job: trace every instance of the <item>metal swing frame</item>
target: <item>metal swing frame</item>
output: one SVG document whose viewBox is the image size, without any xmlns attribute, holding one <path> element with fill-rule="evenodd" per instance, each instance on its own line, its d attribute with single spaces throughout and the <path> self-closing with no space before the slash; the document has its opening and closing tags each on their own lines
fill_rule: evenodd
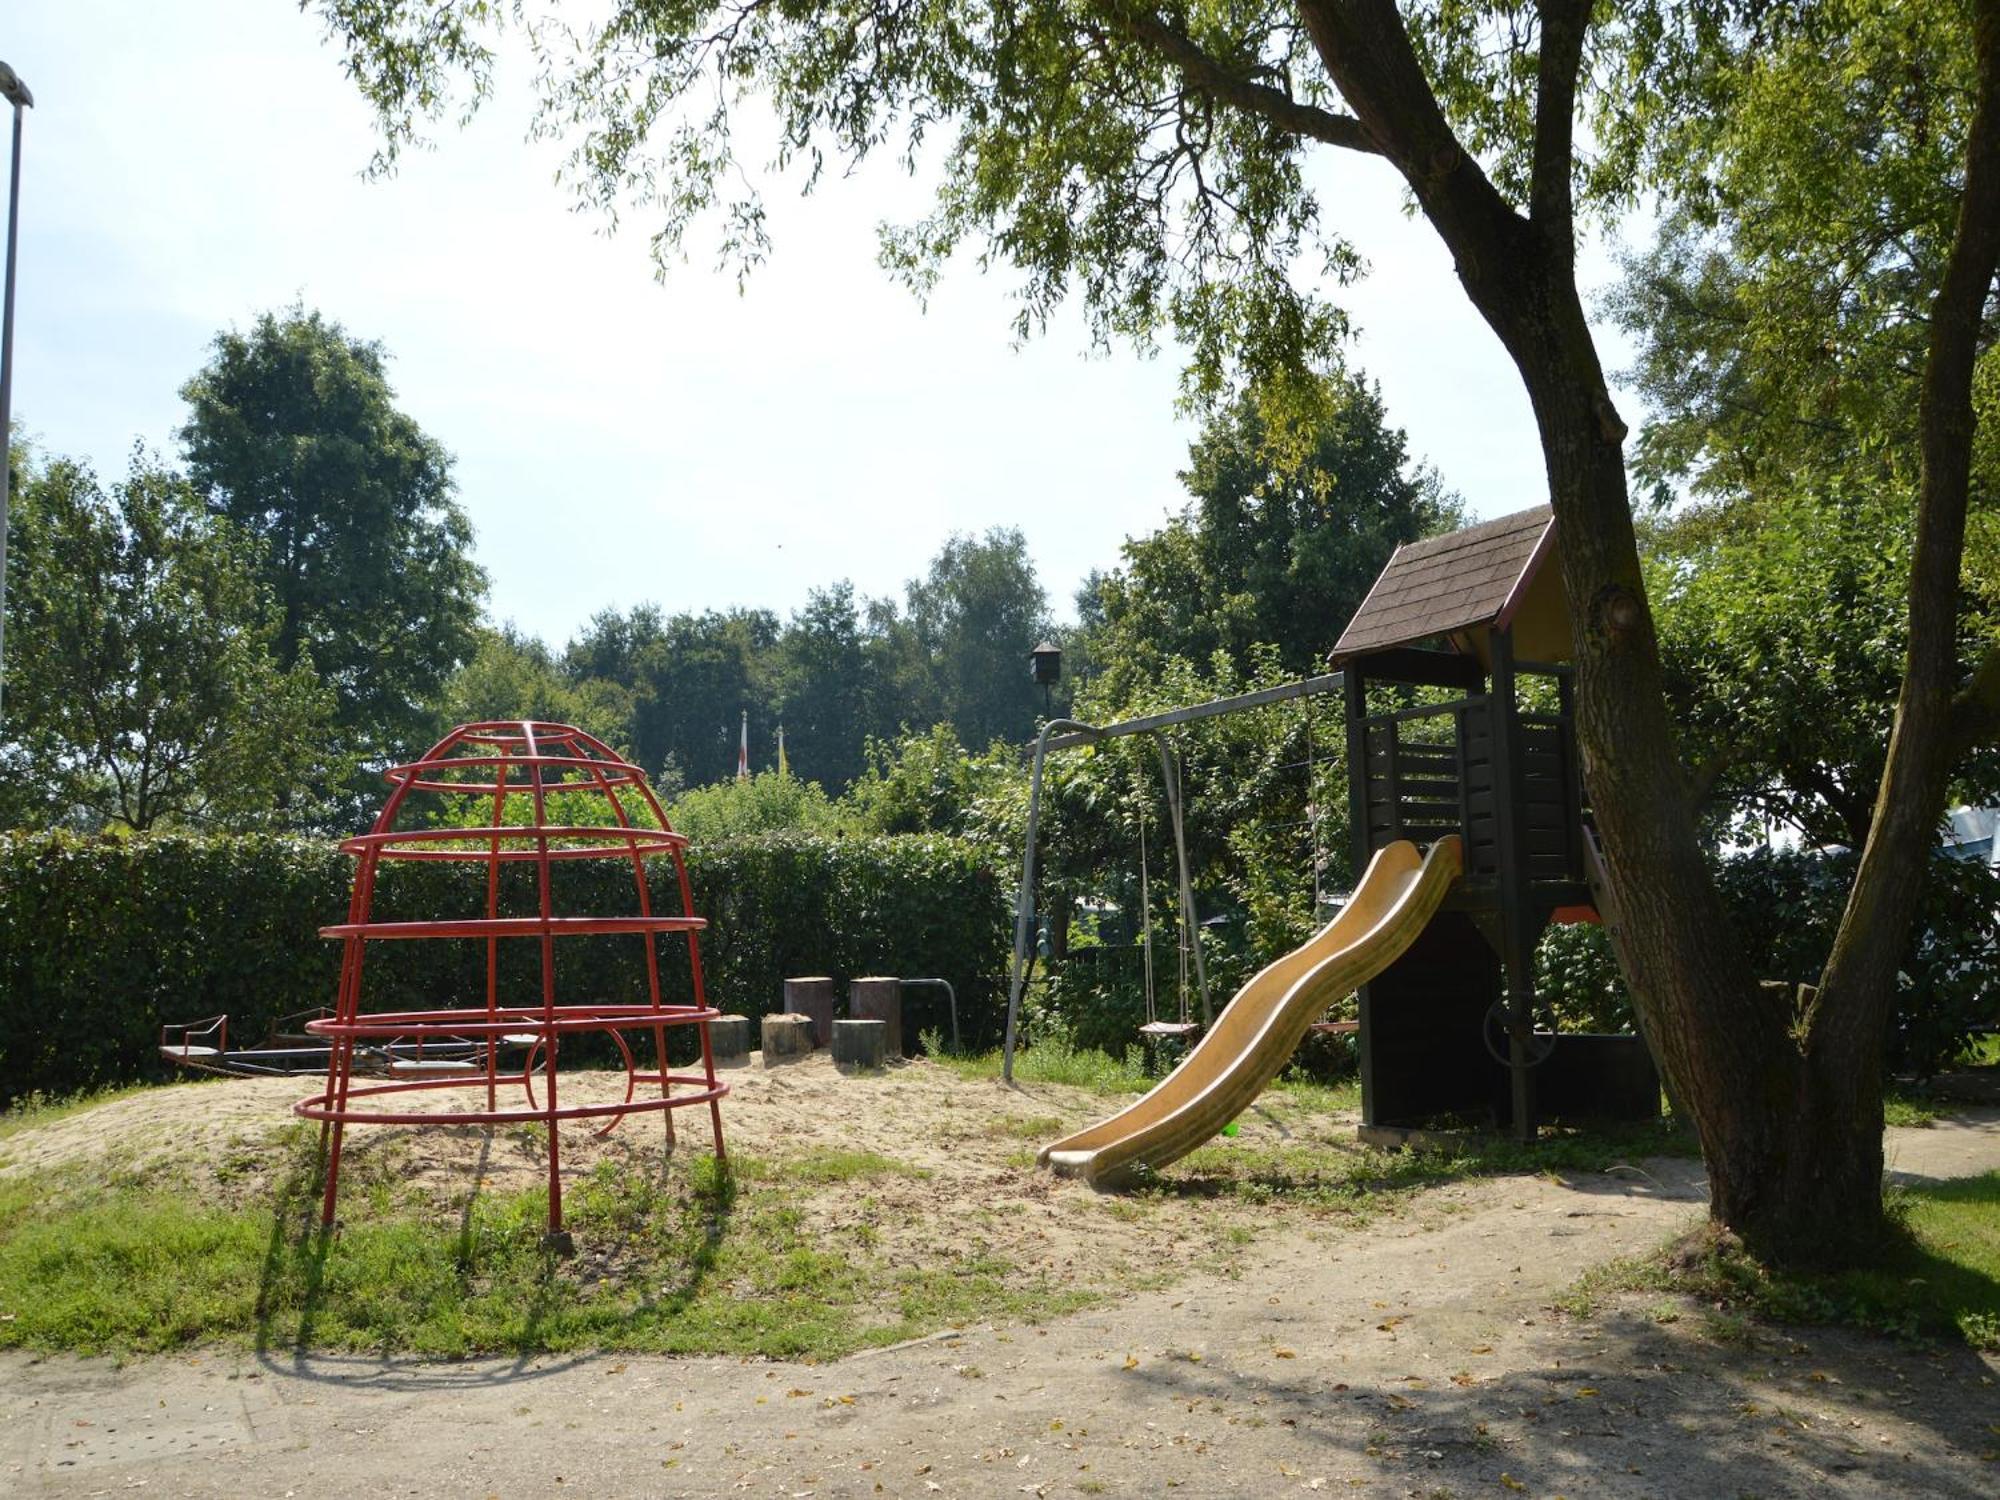
<svg viewBox="0 0 2000 1500">
<path fill-rule="evenodd" d="M 1103 726 L 1065 718 L 1048 720 L 1037 735 L 1032 759 L 1030 796 L 1017 907 L 1003 1057 L 1003 1081 L 1012 1084 L 1020 1004 L 1025 986 L 1034 913 L 1037 838 L 1044 771 L 1048 753 L 1136 734 L 1152 734 L 1159 749 L 1174 834 L 1182 920 L 1191 940 L 1205 1026 L 1212 1023 L 1213 1014 L 1188 871 L 1178 763 L 1163 732 L 1176 725 L 1313 695 L 1341 692 L 1345 674 L 1335 672 Z"/>
<path fill-rule="evenodd" d="M 1137 811 L 1143 983 L 1146 1021 L 1139 1029 L 1148 1046 L 1162 1039 L 1184 1037 L 1213 1022 L 1210 1016 L 1199 1026 L 1190 1019 L 1187 982 L 1190 948 L 1198 948 L 1198 933 L 1191 933 L 1183 920 L 1178 936 L 1176 989 L 1178 1021 L 1161 1021 L 1157 1016 L 1152 914 L 1150 904 L 1149 853 L 1146 835 L 1146 815 L 1143 801 Z M 1179 801 L 1178 775 L 1170 776 L 1167 785 L 1170 806 Z M 1207 1016 L 1207 996 L 1204 989 L 1204 1012 Z"/>
</svg>

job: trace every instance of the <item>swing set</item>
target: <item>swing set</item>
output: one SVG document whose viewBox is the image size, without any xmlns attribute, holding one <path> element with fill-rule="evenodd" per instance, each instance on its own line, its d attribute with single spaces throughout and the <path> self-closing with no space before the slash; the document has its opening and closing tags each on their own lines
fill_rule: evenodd
<svg viewBox="0 0 2000 1500">
<path fill-rule="evenodd" d="M 1187 861 L 1181 761 L 1167 732 L 1183 724 L 1299 699 L 1306 715 L 1307 830 L 1310 841 L 1316 915 L 1322 907 L 1317 807 L 1311 786 L 1313 764 L 1310 707 L 1304 700 L 1341 691 L 1343 676 L 1334 672 L 1104 726 L 1064 718 L 1047 721 L 1038 735 L 1033 754 L 1024 859 L 1018 899 L 1003 1058 L 1003 1080 L 1012 1083 L 1020 1005 L 1027 978 L 1034 920 L 1037 837 L 1046 762 L 1049 753 L 1134 735 L 1151 735 L 1157 747 L 1175 849 L 1178 888 L 1180 972 L 1177 1019 L 1164 1019 L 1158 1014 L 1150 900 L 1149 857 L 1142 798 L 1139 819 L 1139 866 L 1142 921 L 1142 974 L 1146 1019 L 1139 1032 L 1149 1047 L 1164 1040 L 1184 1039 L 1213 1024 L 1214 1016 Z M 1187 977 L 1192 967 L 1203 1018 L 1198 1024 L 1192 1019 Z"/>
</svg>

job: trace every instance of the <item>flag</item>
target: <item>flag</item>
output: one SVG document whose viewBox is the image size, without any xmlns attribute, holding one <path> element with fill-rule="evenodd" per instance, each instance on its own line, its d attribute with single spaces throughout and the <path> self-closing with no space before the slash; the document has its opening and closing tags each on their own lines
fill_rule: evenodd
<svg viewBox="0 0 2000 1500">
<path fill-rule="evenodd" d="M 789 776 L 789 769 L 786 755 L 782 722 L 780 722 L 777 731 L 777 771 L 780 776 Z"/>
<path fill-rule="evenodd" d="M 742 723 L 737 772 L 737 779 L 741 781 L 750 779 L 750 771 L 748 753 L 748 721 L 747 709 L 742 712 Z"/>
</svg>

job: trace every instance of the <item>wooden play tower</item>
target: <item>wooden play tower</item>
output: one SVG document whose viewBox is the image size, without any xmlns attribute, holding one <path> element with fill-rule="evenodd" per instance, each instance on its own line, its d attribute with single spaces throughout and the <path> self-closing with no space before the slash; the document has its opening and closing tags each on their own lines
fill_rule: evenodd
<svg viewBox="0 0 2000 1500">
<path fill-rule="evenodd" d="M 1359 991 L 1364 1137 L 1389 1145 L 1442 1122 L 1506 1125 L 1526 1139 L 1542 1121 L 1582 1117 L 1643 1120 L 1658 1114 L 1659 1082 L 1644 1042 L 1636 1036 L 1559 1033 L 1537 1026 L 1532 954 L 1551 922 L 1597 919 L 1611 905 L 1590 831 L 1575 741 L 1570 619 L 1552 554 L 1555 521 L 1546 505 L 1403 547 L 1392 557 L 1334 649 L 1344 675 L 1353 852 L 1357 877 L 1377 848 L 1404 838 L 1426 845 L 1452 832 L 1463 837 L 1465 870 L 1442 910 L 1404 955 Z"/>
</svg>

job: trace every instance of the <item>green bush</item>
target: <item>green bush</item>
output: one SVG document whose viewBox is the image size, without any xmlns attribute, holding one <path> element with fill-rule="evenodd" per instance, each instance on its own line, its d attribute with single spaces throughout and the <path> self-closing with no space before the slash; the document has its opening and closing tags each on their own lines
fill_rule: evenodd
<svg viewBox="0 0 2000 1500">
<path fill-rule="evenodd" d="M 275 1017 L 334 1001 L 339 951 L 316 930 L 345 916 L 352 863 L 327 844 L 263 836 L 110 838 L 38 833 L 0 836 L 0 1105 L 31 1092 L 59 1095 L 168 1073 L 156 1049 L 160 1024 L 228 1013 L 235 1042 L 254 1044 Z M 1002 878 L 975 847 L 947 837 L 835 839 L 790 835 L 692 847 L 688 860 L 695 910 L 710 922 L 701 940 L 707 998 L 727 1012 L 758 1016 L 776 1007 L 785 976 L 886 974 L 945 977 L 955 985 L 968 1046 L 998 1037 L 1010 936 Z M 371 1009 L 481 1004 L 484 994 L 484 945 L 479 940 L 377 943 L 368 952 L 365 1003 Z M 480 866 L 424 862 L 383 867 L 374 912 L 383 919 L 482 914 L 485 888 Z M 643 947 L 636 938 L 569 938 L 557 948 L 558 998 L 570 1001 L 644 998 Z M 624 914 L 637 909 L 630 866 L 616 860 L 558 864 L 554 892 L 558 912 Z M 533 1003 L 541 994 L 537 944 L 501 943 L 502 1003 Z M 533 869 L 514 865 L 502 883 L 502 914 L 534 911 Z M 688 996 L 684 940 L 662 940 L 663 984 L 670 1001 Z M 649 873 L 655 910 L 680 910 L 670 862 L 651 861 Z M 922 992 L 912 993 L 911 1025 L 942 1024 Z"/>
<path fill-rule="evenodd" d="M 1980 864 L 1938 856 L 1932 859 L 1912 939 L 1901 964 L 1888 1052 L 1892 1066 L 1926 1077 L 1948 1063 L 1965 1043 L 1973 1028 L 2000 1021 L 2000 985 L 1995 982 L 1996 960 L 2000 960 L 2000 874 Z M 1758 958 L 1758 977 L 1806 983 L 1817 982 L 1843 911 L 1855 869 L 1856 855 L 1773 851 L 1765 849 L 1722 863 L 1721 886 L 1746 952 Z"/>
<path fill-rule="evenodd" d="M 1938 857 L 1932 861 L 1913 938 L 1898 975 L 1898 996 L 1887 1053 L 1892 1066 L 1926 1077 L 1956 1056 L 1975 1027 L 2000 1022 L 2000 986 L 1993 977 L 2000 954 L 2000 875 L 1981 865 Z M 1852 882 L 1854 855 L 1760 849 L 1720 861 L 1717 876 L 1746 965 L 1756 978 L 1813 984 L 1821 973 Z M 1551 927 L 1536 951 L 1537 996 L 1567 1030 L 1618 1030 L 1630 1028 L 1630 1001 L 1604 932 L 1596 926 Z"/>
<path fill-rule="evenodd" d="M 1536 996 L 1560 1029 L 1575 1032 L 1618 1033 L 1634 1029 L 1629 995 L 1604 928 L 1593 923 L 1550 925 L 1541 938 L 1534 955 Z"/>
</svg>

